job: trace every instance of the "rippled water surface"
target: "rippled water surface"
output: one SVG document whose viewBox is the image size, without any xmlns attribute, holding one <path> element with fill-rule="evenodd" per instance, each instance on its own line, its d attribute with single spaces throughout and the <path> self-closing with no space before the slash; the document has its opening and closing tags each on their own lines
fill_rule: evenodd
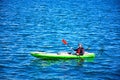
<svg viewBox="0 0 120 80">
<path fill-rule="evenodd" d="M 120 9 L 119 0 L 0 0 L 0 80 L 119 80 L 120 76 Z M 30 55 L 30 52 L 35 51 L 40 51 L 51 52 L 55 53 L 63 51 L 71 52 L 71 50 L 60 41 L 64 38 L 68 42 L 70 46 L 76 48 L 78 43 L 82 43 L 87 50 L 88 46 L 90 49 L 85 51 L 93 52 L 97 55 L 93 61 L 85 60 L 84 61 L 78 60 L 44 60 L 38 59 Z"/>
</svg>

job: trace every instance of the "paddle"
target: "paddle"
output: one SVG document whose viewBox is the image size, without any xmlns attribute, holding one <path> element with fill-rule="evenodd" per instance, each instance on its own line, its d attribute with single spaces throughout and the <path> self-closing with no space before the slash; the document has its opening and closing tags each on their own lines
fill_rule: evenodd
<svg viewBox="0 0 120 80">
<path fill-rule="evenodd" d="M 69 46 L 66 40 L 62 39 L 62 42 L 66 45 L 74 52 L 73 48 Z"/>
<path fill-rule="evenodd" d="M 69 46 L 66 40 L 62 39 L 62 42 L 70 48 L 73 52 L 74 54 L 75 52 L 72 47 Z M 79 60 L 84 60 L 79 56 L 81 55 L 76 55 L 81 59 Z"/>
<path fill-rule="evenodd" d="M 101 55 L 103 55 L 103 53 L 108 56 L 111 57 L 109 54 L 103 52 L 106 50 L 104 50 L 104 46 L 102 45 L 101 49 L 98 49 L 98 53 L 96 54 Z M 90 45 L 86 50 L 90 50 L 91 49 Z"/>
<path fill-rule="evenodd" d="M 69 46 L 67 41 L 64 39 L 62 39 L 63 44 L 67 45 L 70 49 L 74 52 L 73 48 Z M 98 51 L 102 53 L 100 54 L 102 54 L 104 50 L 102 49 Z M 89 47 L 85 50 L 90 50 L 92 48 Z M 107 56 L 112 57 L 110 55 L 106 54 Z"/>
<path fill-rule="evenodd" d="M 89 47 L 85 50 L 90 50 L 92 48 Z"/>
<path fill-rule="evenodd" d="M 62 42 L 66 45 L 74 52 L 73 48 L 69 46 L 67 41 L 64 39 L 62 39 Z M 92 48 L 88 47 L 86 50 L 90 50 Z"/>
<path fill-rule="evenodd" d="M 98 54 L 101 55 L 105 54 L 106 55 L 109 57 L 113 57 L 108 54 L 103 51 L 105 51 L 104 48 L 100 48 L 102 49 L 98 50 Z"/>
</svg>

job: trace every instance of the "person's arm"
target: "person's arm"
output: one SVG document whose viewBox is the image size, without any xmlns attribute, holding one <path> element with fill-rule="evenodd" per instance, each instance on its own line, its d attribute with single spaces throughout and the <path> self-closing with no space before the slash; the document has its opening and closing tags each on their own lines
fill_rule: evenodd
<svg viewBox="0 0 120 80">
<path fill-rule="evenodd" d="M 73 49 L 73 47 L 70 47 L 72 50 L 77 51 L 77 49 Z"/>
<path fill-rule="evenodd" d="M 75 51 L 77 51 L 77 49 L 72 49 Z"/>
</svg>

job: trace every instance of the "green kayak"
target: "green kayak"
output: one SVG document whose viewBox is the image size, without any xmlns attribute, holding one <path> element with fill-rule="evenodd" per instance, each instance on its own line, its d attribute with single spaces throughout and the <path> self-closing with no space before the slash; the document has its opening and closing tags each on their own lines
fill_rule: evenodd
<svg viewBox="0 0 120 80">
<path fill-rule="evenodd" d="M 95 54 L 94 53 L 90 53 L 86 52 L 85 54 L 81 56 L 80 54 L 80 56 L 66 53 L 58 53 L 60 54 L 53 53 L 39 52 L 31 52 L 31 55 L 38 58 L 45 59 L 77 59 L 84 58 L 82 59 L 87 58 L 94 58 L 95 56 Z"/>
</svg>

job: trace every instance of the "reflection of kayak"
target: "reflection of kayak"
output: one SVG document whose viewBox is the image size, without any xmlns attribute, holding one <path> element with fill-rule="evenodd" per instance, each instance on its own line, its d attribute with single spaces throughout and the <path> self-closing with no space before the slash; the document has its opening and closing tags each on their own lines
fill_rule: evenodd
<svg viewBox="0 0 120 80">
<path fill-rule="evenodd" d="M 87 58 L 94 58 L 95 56 L 95 54 L 93 53 L 85 53 L 85 54 L 81 56 L 80 54 L 80 56 L 66 53 L 62 53 L 58 54 L 53 53 L 39 52 L 32 52 L 31 55 L 38 58 L 45 59 L 77 59 L 84 58 L 82 59 Z"/>
</svg>

